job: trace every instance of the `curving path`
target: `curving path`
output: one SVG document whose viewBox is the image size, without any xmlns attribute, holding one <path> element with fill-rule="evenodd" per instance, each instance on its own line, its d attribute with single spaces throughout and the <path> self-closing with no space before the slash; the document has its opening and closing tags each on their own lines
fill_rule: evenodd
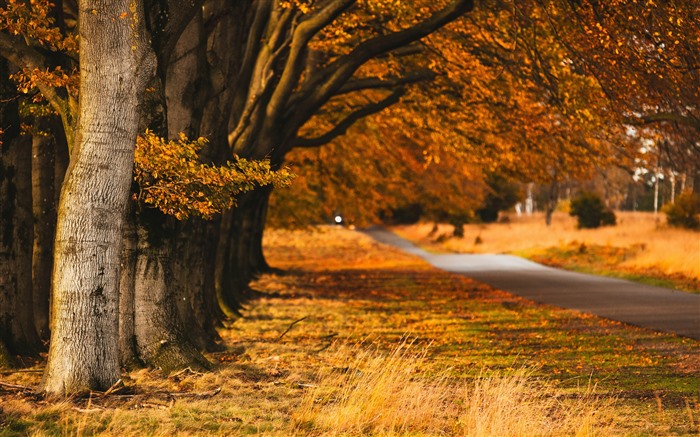
<svg viewBox="0 0 700 437">
<path fill-rule="evenodd" d="M 362 231 L 379 242 L 393 246 L 420 257 L 436 267 L 454 273 L 462 274 L 500 289 L 538 302 L 576 310 L 650 329 L 675 333 L 682 336 L 700 339 L 700 295 L 635 283 L 629 281 L 565 271 L 545 266 L 517 257 L 508 255 L 476 254 L 430 254 L 404 239 L 381 227 L 374 227 Z"/>
</svg>

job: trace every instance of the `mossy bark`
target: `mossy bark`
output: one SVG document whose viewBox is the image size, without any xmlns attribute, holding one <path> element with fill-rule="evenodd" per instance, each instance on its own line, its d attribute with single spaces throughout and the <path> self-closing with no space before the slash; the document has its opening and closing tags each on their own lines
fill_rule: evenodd
<svg viewBox="0 0 700 437">
<path fill-rule="evenodd" d="M 134 282 L 134 337 L 138 358 L 148 366 L 159 368 L 168 373 L 172 371 L 187 368 L 203 370 L 210 368 L 210 364 L 193 344 L 185 333 L 178 311 L 176 299 L 178 295 L 177 290 L 173 282 L 173 248 L 170 244 L 172 228 L 168 220 L 156 211 L 150 211 L 149 216 L 139 215 L 137 222 L 137 234 L 138 238 Z"/>
</svg>

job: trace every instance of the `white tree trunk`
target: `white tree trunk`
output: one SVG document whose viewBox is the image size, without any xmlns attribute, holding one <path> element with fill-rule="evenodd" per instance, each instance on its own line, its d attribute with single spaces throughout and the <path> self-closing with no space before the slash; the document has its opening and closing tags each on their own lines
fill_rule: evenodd
<svg viewBox="0 0 700 437">
<path fill-rule="evenodd" d="M 52 326 L 51 341 L 43 388 L 49 395 L 65 395 L 109 388 L 119 379 L 118 318 L 118 292 L 121 230 L 132 179 L 133 152 L 139 124 L 139 107 L 147 81 L 154 73 L 155 60 L 146 37 L 141 3 L 127 0 L 80 0 L 80 61 L 81 65 L 80 114 L 69 168 L 62 189 L 58 212 L 53 279 Z"/>
</svg>

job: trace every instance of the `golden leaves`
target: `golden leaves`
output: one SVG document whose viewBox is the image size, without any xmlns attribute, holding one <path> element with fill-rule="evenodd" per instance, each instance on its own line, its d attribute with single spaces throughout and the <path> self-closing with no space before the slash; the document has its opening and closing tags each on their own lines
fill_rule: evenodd
<svg viewBox="0 0 700 437">
<path fill-rule="evenodd" d="M 35 43 L 54 51 L 78 52 L 78 41 L 76 36 L 62 34 L 59 28 L 54 25 L 55 21 L 52 15 L 53 4 L 47 0 L 33 0 L 29 2 L 18 0 L 6 0 L 4 8 L 0 8 L 0 30 L 4 30 L 13 35 L 22 35 L 30 45 Z"/>
<path fill-rule="evenodd" d="M 252 161 L 237 158 L 220 166 L 201 163 L 199 152 L 207 142 L 205 138 L 190 140 L 181 132 L 177 141 L 168 141 L 148 131 L 143 135 L 138 137 L 135 152 L 134 177 L 139 186 L 138 200 L 158 208 L 164 213 L 175 217 L 180 220 L 193 215 L 207 219 L 233 206 L 237 194 L 267 185 L 284 186 L 289 184 L 293 176 L 286 168 L 272 170 L 268 160 Z"/>
<path fill-rule="evenodd" d="M 311 1 L 293 0 L 286 0 L 279 3 L 281 8 L 286 9 L 290 9 L 294 8 L 297 9 L 304 14 L 311 12 Z"/>
<path fill-rule="evenodd" d="M 25 94 L 29 94 L 35 92 L 35 88 L 41 83 L 50 87 L 59 88 L 64 88 L 71 94 L 76 95 L 78 91 L 79 81 L 79 74 L 76 69 L 69 73 L 64 71 L 59 65 L 53 69 L 41 69 L 37 68 L 31 69 L 25 68 L 9 76 L 17 83 L 18 91 Z M 36 103 L 43 101 L 43 97 L 39 94 L 35 94 L 32 99 Z"/>
</svg>

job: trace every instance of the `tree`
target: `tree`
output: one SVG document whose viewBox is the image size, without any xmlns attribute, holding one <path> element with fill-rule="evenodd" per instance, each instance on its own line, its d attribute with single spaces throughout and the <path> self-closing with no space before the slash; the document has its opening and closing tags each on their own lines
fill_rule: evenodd
<svg viewBox="0 0 700 437">
<path fill-rule="evenodd" d="M 576 62 L 579 68 L 598 82 L 607 97 L 611 114 L 621 122 L 637 128 L 651 127 L 668 140 L 661 143 L 662 151 L 677 170 L 691 173 L 691 177 L 697 177 L 695 168 L 687 165 L 700 160 L 700 147 L 696 139 L 700 125 L 697 120 L 700 107 L 700 82 L 695 72 L 698 61 L 700 23 L 697 13 L 697 5 L 693 2 L 636 2 L 614 1 L 601 3 L 592 1 L 572 2 L 546 2 L 538 0 L 537 4 L 552 30 Z"/>
<path fill-rule="evenodd" d="M 18 104 L 8 82 L 8 62 L 0 61 L 1 94 L 0 111 L 0 125 L 3 129 L 0 141 L 0 341 L 4 346 L 0 352 L 0 366 L 10 363 L 10 356 L 19 354 L 28 355 L 36 354 L 42 347 L 34 325 L 33 309 L 31 289 L 32 279 L 32 243 L 31 150 L 30 137 L 21 134 Z"/>
<path fill-rule="evenodd" d="M 629 141 L 621 141 L 623 129 L 609 116 L 603 91 L 594 79 L 579 71 L 564 47 L 529 4 L 521 10 L 508 2 L 492 2 L 486 7 L 473 12 L 458 26 L 449 26 L 412 49 L 424 52 L 430 66 L 431 80 L 416 84 L 406 91 L 401 104 L 374 116 L 372 127 L 363 127 L 368 133 L 355 131 L 354 135 L 366 135 L 362 142 L 343 136 L 336 141 L 349 143 L 344 154 L 318 152 L 319 161 L 299 172 L 316 171 L 314 184 L 328 210 L 332 198 L 358 198 L 367 204 L 365 216 L 378 217 L 376 204 L 419 204 L 442 220 L 472 214 L 487 189 L 483 181 L 486 174 L 496 171 L 515 179 L 540 181 L 552 187 L 548 211 L 553 211 L 557 196 L 557 188 L 565 177 L 587 178 L 595 167 L 622 160 L 628 152 Z M 387 143 L 391 149 L 399 149 L 397 171 L 404 189 L 388 190 L 376 182 L 378 189 L 360 189 L 359 179 L 373 180 L 366 175 L 374 166 L 352 164 L 377 159 L 384 168 L 393 168 L 386 157 Z M 374 66 L 376 71 L 414 67 L 404 54 L 383 61 L 388 65 Z M 399 173 L 404 161 L 418 155 L 416 168 L 425 166 L 426 170 Z M 410 132 L 411 141 L 407 142 L 390 132 Z M 283 215 L 294 209 L 293 202 L 286 202 Z M 311 202 L 308 191 L 303 194 L 305 205 Z M 434 170 L 440 174 L 435 180 L 427 178 Z M 393 178 L 395 174 L 383 169 L 383 174 Z M 346 188 L 340 180 L 354 182 Z M 346 152 L 354 157 L 344 161 Z M 386 127 L 377 133 L 377 124 Z M 347 97 L 340 102 L 353 103 Z M 301 154 L 295 151 L 292 160 Z"/>
<path fill-rule="evenodd" d="M 342 134 L 358 119 L 379 111 L 397 101 L 400 86 L 426 78 L 421 75 L 404 73 L 384 79 L 369 68 L 372 60 L 381 57 L 421 39 L 471 10 L 472 1 L 456 0 L 443 5 L 425 4 L 423 12 L 418 5 L 401 5 L 407 9 L 406 15 L 393 14 L 390 5 L 355 2 L 350 0 L 335 0 L 308 5 L 282 2 L 260 2 L 250 4 L 247 40 L 240 67 L 231 73 L 234 93 L 228 117 L 227 143 L 233 152 L 245 158 L 256 159 L 269 156 L 274 167 L 280 165 L 289 151 L 297 147 L 319 146 Z M 267 210 L 269 191 L 261 190 L 240 197 L 236 209 L 223 217 L 218 251 L 216 284 L 219 298 L 232 312 L 239 306 L 236 293 L 244 289 L 251 277 L 267 267 L 262 254 L 262 231 Z M 362 92 L 368 90 L 385 90 L 379 100 L 370 100 L 341 114 L 328 130 L 316 136 L 304 137 L 301 130 L 311 117 L 323 110 L 334 98 Z M 230 51 L 231 43 L 224 50 Z"/>
<path fill-rule="evenodd" d="M 107 2 L 83 0 L 78 2 L 80 26 L 80 89 L 79 116 L 71 152 L 72 158 L 62 189 L 58 212 L 53 283 L 53 321 L 48 361 L 43 386 L 46 392 L 53 395 L 67 395 L 95 390 L 106 390 L 120 378 L 117 334 L 119 262 L 121 246 L 121 230 L 130 190 L 134 148 L 139 126 L 139 109 L 146 86 L 155 70 L 155 60 L 146 35 L 142 5 L 120 0 Z"/>
<path fill-rule="evenodd" d="M 488 192 L 485 197 L 483 205 L 476 212 L 480 219 L 485 223 L 495 222 L 498 218 L 499 212 L 504 211 L 514 206 L 521 197 L 518 186 L 503 176 L 496 173 L 490 173 L 487 177 Z"/>
</svg>

